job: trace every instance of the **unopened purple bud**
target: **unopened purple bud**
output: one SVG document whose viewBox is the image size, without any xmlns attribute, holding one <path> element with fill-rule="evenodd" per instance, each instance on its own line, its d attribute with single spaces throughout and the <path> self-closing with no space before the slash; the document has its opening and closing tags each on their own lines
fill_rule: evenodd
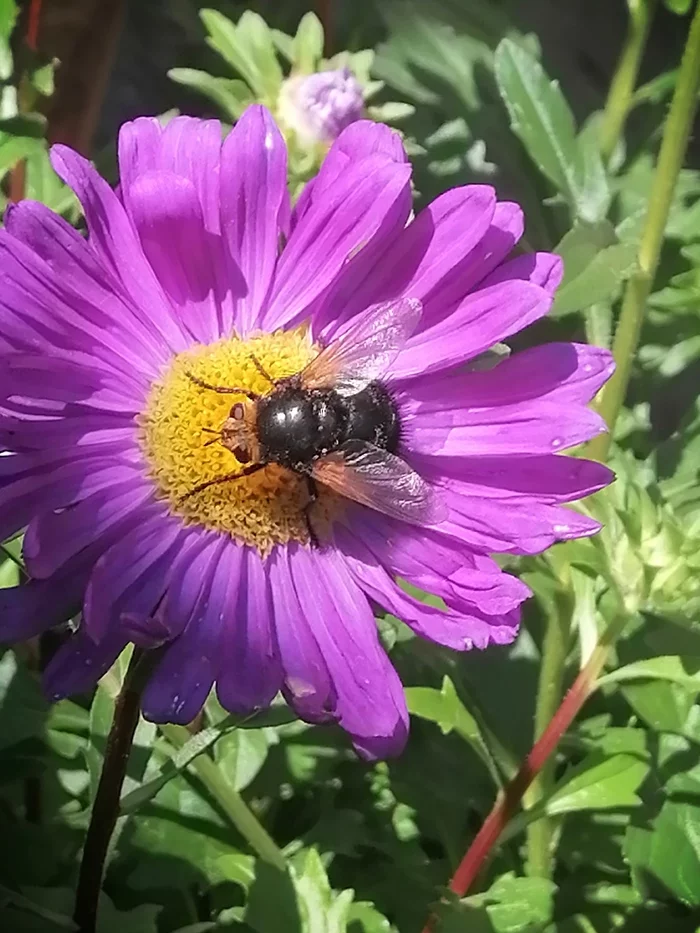
<svg viewBox="0 0 700 933">
<path fill-rule="evenodd" d="M 344 128 L 362 117 L 364 106 L 362 87 L 354 75 L 348 68 L 293 77 L 284 82 L 280 93 L 279 106 L 280 117 L 297 135 L 306 145 L 321 142 L 332 142 Z"/>
</svg>

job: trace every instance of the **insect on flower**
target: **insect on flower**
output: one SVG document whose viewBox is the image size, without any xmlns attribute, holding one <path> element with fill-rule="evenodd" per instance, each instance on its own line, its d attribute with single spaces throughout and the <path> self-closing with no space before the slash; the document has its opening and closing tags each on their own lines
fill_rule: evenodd
<svg viewBox="0 0 700 933">
<path fill-rule="evenodd" d="M 413 332 L 421 315 L 421 302 L 405 299 L 377 307 L 373 313 L 352 324 L 344 334 L 329 344 L 298 374 L 274 380 L 253 355 L 253 364 L 273 388 L 264 396 L 244 388 L 213 385 L 188 372 L 188 378 L 203 388 L 220 393 L 245 395 L 248 403 L 235 402 L 217 438 L 242 463 L 250 464 L 241 470 L 201 483 L 184 496 L 184 500 L 218 483 L 234 482 L 276 463 L 306 477 L 309 498 L 304 513 L 311 543 L 320 544 L 311 519 L 311 510 L 318 497 L 316 482 L 322 483 L 343 496 L 388 515 L 421 524 L 437 524 L 446 513 L 433 490 L 397 453 L 401 436 L 398 410 L 388 390 L 378 380 Z"/>
</svg>

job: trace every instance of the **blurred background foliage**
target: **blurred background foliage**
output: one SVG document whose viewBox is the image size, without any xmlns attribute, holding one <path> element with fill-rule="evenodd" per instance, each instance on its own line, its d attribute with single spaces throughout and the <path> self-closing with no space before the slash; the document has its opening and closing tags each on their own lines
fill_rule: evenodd
<svg viewBox="0 0 700 933">
<path fill-rule="evenodd" d="M 516 645 L 462 656 L 414 640 L 398 619 L 379 619 L 383 638 L 405 682 L 413 726 L 409 747 L 400 760 L 369 766 L 356 760 L 340 733 L 287 720 L 282 710 L 241 725 L 210 700 L 203 719 L 190 730 L 140 723 L 130 763 L 100 911 L 99 933 L 196 933 L 228 929 L 264 933 L 418 933 L 491 804 L 611 621 L 627 623 L 606 671 L 544 776 L 508 827 L 474 894 L 442 901 L 436 923 L 444 933 L 689 933 L 700 928 L 700 621 L 700 187 L 697 142 L 692 142 L 677 188 L 625 409 L 618 422 L 611 462 L 619 477 L 614 487 L 585 506 L 607 526 L 598 538 L 554 547 L 545 557 L 511 562 L 535 592 Z M 370 115 L 400 128 L 415 165 L 416 208 L 453 185 L 485 181 L 526 208 L 525 249 L 556 249 L 566 260 L 566 276 L 549 319 L 517 338 L 514 347 L 560 338 L 610 345 L 624 283 L 633 273 L 659 139 L 688 25 L 691 0 L 536 0 L 334 0 L 312 8 L 327 22 L 326 35 L 304 0 L 198 3 L 193 0 L 45 0 L 44 5 L 0 0 L 0 200 L 35 197 L 79 224 L 78 205 L 48 166 L 47 143 L 62 140 L 85 152 L 115 182 L 114 140 L 119 123 L 140 114 L 192 113 L 233 122 L 250 99 L 276 107 L 280 85 L 291 66 L 310 72 L 331 63 L 349 65 L 363 85 Z M 124 660 L 100 684 L 94 695 L 47 706 L 37 680 L 49 643 L 17 646 L 0 656 L 0 925 L 10 933 L 48 933 L 76 929 L 70 917 L 79 860 Z M 623 135 L 610 140 L 608 90 L 630 27 L 642 7 L 656 10 Z M 284 873 L 253 855 L 226 807 L 231 793 L 240 793 L 289 859 Z M 303 148 L 292 138 L 292 190 L 298 191 L 323 158 L 323 147 Z M 1 585 L 14 585 L 21 577 L 20 541 L 4 544 Z M 40 30 L 32 34 L 32 11 L 41 6 Z"/>
</svg>

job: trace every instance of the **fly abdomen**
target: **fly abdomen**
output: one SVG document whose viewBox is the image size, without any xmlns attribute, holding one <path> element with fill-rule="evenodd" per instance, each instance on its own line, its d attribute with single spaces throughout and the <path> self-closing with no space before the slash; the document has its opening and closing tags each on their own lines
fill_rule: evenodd
<svg viewBox="0 0 700 933">
<path fill-rule="evenodd" d="M 388 391 L 379 383 L 374 382 L 357 394 L 343 399 L 346 417 L 343 440 L 363 440 L 392 453 L 396 452 L 400 438 L 400 425 L 396 405 Z"/>
</svg>

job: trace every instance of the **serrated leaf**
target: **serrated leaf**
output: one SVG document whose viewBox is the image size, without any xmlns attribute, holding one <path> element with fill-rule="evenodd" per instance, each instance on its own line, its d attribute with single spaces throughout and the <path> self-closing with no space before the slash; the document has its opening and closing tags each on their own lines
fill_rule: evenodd
<svg viewBox="0 0 700 933">
<path fill-rule="evenodd" d="M 691 690 L 700 692 L 700 656 L 675 656 L 671 655 L 637 661 L 619 668 L 604 675 L 598 679 L 597 685 L 602 686 L 630 681 L 660 680 L 673 682 Z"/>
<path fill-rule="evenodd" d="M 497 879 L 488 891 L 462 899 L 459 903 L 448 906 L 441 913 L 442 923 L 439 930 L 448 933 L 518 933 L 541 931 L 551 921 L 554 908 L 554 899 L 557 889 L 556 885 L 548 879 L 517 877 L 511 872 Z"/>
<path fill-rule="evenodd" d="M 243 80 L 215 77 L 203 71 L 190 68 L 173 68 L 168 71 L 168 76 L 177 83 L 194 89 L 206 95 L 218 105 L 232 121 L 237 120 L 243 112 L 255 99 L 253 93 Z"/>
<path fill-rule="evenodd" d="M 521 140 L 533 160 L 568 202 L 575 216 L 590 222 L 598 221 L 604 214 L 607 203 L 607 180 L 591 133 L 578 140 L 573 115 L 556 81 L 550 81 L 539 62 L 523 47 L 510 39 L 503 39 L 496 50 L 494 64 L 499 91 L 509 112 L 512 129 Z"/>
<path fill-rule="evenodd" d="M 553 316 L 562 316 L 584 310 L 592 305 L 612 301 L 618 296 L 622 283 L 632 275 L 637 268 L 637 247 L 630 243 L 619 243 L 603 249 L 594 256 L 584 270 L 572 281 L 558 289 L 551 312 Z"/>
<path fill-rule="evenodd" d="M 300 20 L 292 45 L 292 60 L 294 71 L 303 74 L 311 74 L 316 70 L 318 61 L 323 56 L 324 40 L 324 33 L 322 23 L 314 12 L 307 12 Z"/>
</svg>

